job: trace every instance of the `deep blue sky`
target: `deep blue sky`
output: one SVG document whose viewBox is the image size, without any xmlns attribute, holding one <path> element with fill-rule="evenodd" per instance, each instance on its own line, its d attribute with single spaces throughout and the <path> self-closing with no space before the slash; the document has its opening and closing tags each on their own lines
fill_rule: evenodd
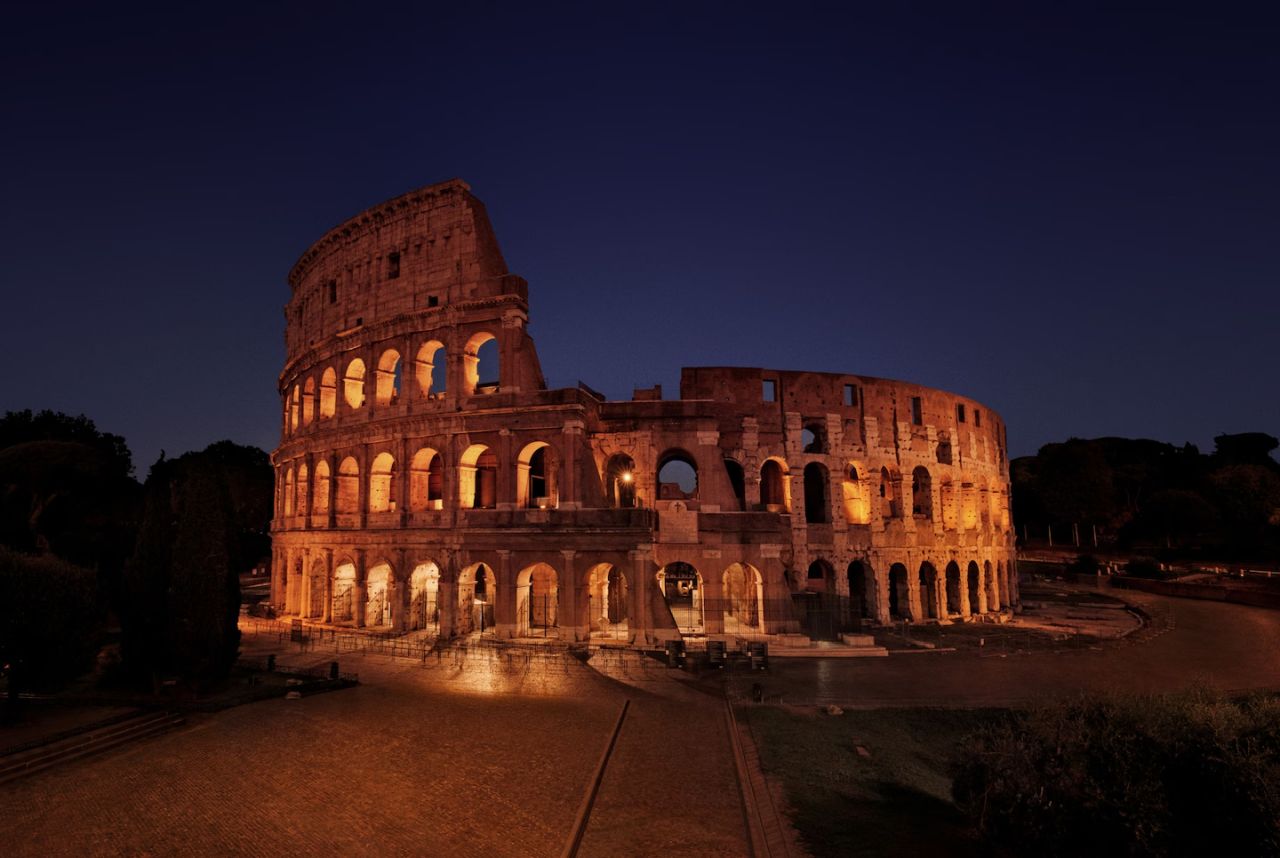
<svg viewBox="0 0 1280 858">
<path fill-rule="evenodd" d="M 511 269 L 531 281 L 531 327 L 550 383 L 584 381 L 616 398 L 659 381 L 675 396 L 679 366 L 733 364 L 854 372 L 912 380 L 974 396 L 1005 415 L 1015 456 L 1068 436 L 1131 435 L 1210 446 L 1219 431 L 1280 431 L 1280 26 L 1268 5 L 1009 4 L 771 6 L 624 4 L 256 4 L 236 11 L 230 4 L 32 4 L 7 8 L 0 32 L 3 320 L 0 410 L 47 407 L 85 414 L 130 441 L 140 475 L 163 447 L 171 456 L 225 437 L 270 448 L 277 442 L 286 271 L 313 239 L 364 207 L 418 186 L 458 175 L 486 202 Z"/>
</svg>

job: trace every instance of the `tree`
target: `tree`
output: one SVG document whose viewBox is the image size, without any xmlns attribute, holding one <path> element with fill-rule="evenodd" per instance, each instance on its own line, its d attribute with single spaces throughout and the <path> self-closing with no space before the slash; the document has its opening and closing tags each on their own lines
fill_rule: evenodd
<svg viewBox="0 0 1280 858">
<path fill-rule="evenodd" d="M 4 666 L 11 703 L 20 690 L 49 690 L 92 667 L 102 625 L 103 613 L 93 572 L 49 556 L 30 556 L 0 547 L 0 665 Z"/>
</svg>

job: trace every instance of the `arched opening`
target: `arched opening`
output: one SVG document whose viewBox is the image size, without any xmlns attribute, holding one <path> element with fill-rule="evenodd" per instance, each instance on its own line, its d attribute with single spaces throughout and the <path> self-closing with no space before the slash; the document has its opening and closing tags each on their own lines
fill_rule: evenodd
<svg viewBox="0 0 1280 858">
<path fill-rule="evenodd" d="M 804 425 L 801 435 L 801 440 L 804 453 L 825 454 L 828 450 L 825 424 L 820 421 L 810 421 Z"/>
<path fill-rule="evenodd" d="M 397 507 L 392 492 L 394 465 L 394 460 L 391 454 L 386 451 L 375 456 L 370 472 L 369 511 L 375 513 L 394 511 Z"/>
<path fill-rule="evenodd" d="M 463 509 L 489 509 L 496 508 L 497 499 L 497 458 L 487 446 L 477 444 L 469 447 L 464 453 L 460 461 L 458 470 L 459 484 L 459 503 Z"/>
<path fill-rule="evenodd" d="M 687 563 L 678 561 L 666 565 L 657 573 L 658 585 L 677 628 L 682 634 L 701 634 L 704 630 L 704 619 L 701 576 L 693 566 Z"/>
<path fill-rule="evenodd" d="M 554 568 L 544 563 L 537 563 L 520 571 L 517 581 L 517 636 L 555 636 L 558 632 L 558 574 Z"/>
<path fill-rule="evenodd" d="M 316 385 L 314 375 L 307 378 L 304 388 L 302 403 L 302 421 L 303 425 L 309 425 L 314 420 L 315 414 L 315 403 Z"/>
<path fill-rule="evenodd" d="M 983 612 L 981 593 L 981 570 L 976 562 L 970 561 L 967 568 L 967 586 L 970 614 L 979 614 Z"/>
<path fill-rule="evenodd" d="M 830 592 L 833 576 L 832 567 L 824 560 L 818 559 L 811 562 L 807 570 L 805 588 L 807 590 L 819 592 Z"/>
<path fill-rule="evenodd" d="M 908 569 L 902 563 L 895 563 L 890 567 L 888 582 L 888 599 L 889 615 L 891 620 L 901 620 L 909 617 L 910 607 Z"/>
<path fill-rule="evenodd" d="M 305 616 L 309 618 L 321 617 L 324 612 L 326 571 L 324 561 L 316 560 L 311 567 L 308 584 L 308 592 L 309 598 Z"/>
<path fill-rule="evenodd" d="M 987 610 L 991 612 L 996 612 L 1001 610 L 1003 604 L 1001 600 L 996 576 L 993 572 L 991 561 L 985 561 L 984 566 L 985 579 L 987 591 Z"/>
<path fill-rule="evenodd" d="M 827 468 L 820 463 L 812 462 L 805 466 L 803 474 L 805 497 L 805 515 L 807 523 L 826 523 L 830 521 L 830 507 L 828 493 L 829 478 Z"/>
<path fill-rule="evenodd" d="M 767 459 L 761 467 L 760 480 L 760 486 L 761 506 L 767 511 L 773 512 L 786 513 L 790 512 L 789 481 L 785 466 L 778 459 Z"/>
<path fill-rule="evenodd" d="M 918 466 L 912 471 L 912 509 L 914 517 L 922 519 L 932 519 L 933 511 L 931 477 L 926 467 Z"/>
<path fill-rule="evenodd" d="M 355 358 L 348 365 L 344 377 L 344 400 L 351 409 L 358 409 L 364 404 L 364 388 L 366 373 L 365 363 L 359 358 Z"/>
<path fill-rule="evenodd" d="M 901 513 L 894 483 L 893 477 L 888 468 L 881 468 L 879 492 L 882 501 L 881 505 L 883 518 L 888 519 L 900 517 Z"/>
<path fill-rule="evenodd" d="M 400 354 L 393 349 L 388 349 L 380 356 L 377 367 L 375 381 L 375 401 L 377 405 L 382 406 L 394 404 L 399 398 L 401 386 L 401 361 Z"/>
<path fill-rule="evenodd" d="M 331 476 L 328 462 L 322 459 L 315 465 L 314 490 L 314 495 L 312 507 L 313 514 L 327 514 L 329 510 L 331 489 L 330 482 Z"/>
<path fill-rule="evenodd" d="M 392 611 L 392 601 L 390 597 L 392 574 L 390 564 L 380 563 L 368 570 L 366 585 L 366 598 L 365 621 L 366 627 L 377 628 L 391 626 L 393 622 Z"/>
<path fill-rule="evenodd" d="M 736 511 L 746 511 L 745 473 L 741 464 L 734 459 L 726 458 L 723 461 L 728 479 L 736 500 Z"/>
<path fill-rule="evenodd" d="M 962 588 L 961 573 L 959 567 L 955 561 L 950 561 L 945 568 L 946 615 L 962 615 Z"/>
<path fill-rule="evenodd" d="M 611 639 L 626 639 L 628 635 L 628 590 L 626 578 L 615 565 L 601 562 L 592 567 L 588 575 L 589 589 L 589 629 L 592 634 Z"/>
<path fill-rule="evenodd" d="M 354 619 L 354 591 L 356 580 L 356 568 L 351 562 L 345 562 L 338 565 L 335 570 L 332 597 L 331 615 L 334 622 L 348 622 Z"/>
<path fill-rule="evenodd" d="M 925 561 L 920 567 L 918 577 L 922 618 L 935 619 L 940 619 L 938 599 L 938 575 L 935 567 Z"/>
<path fill-rule="evenodd" d="M 335 512 L 341 514 L 353 514 L 359 512 L 359 502 L 360 484 L 359 465 L 353 457 L 345 457 L 339 465 L 335 498 Z"/>
<path fill-rule="evenodd" d="M 619 453 L 609 458 L 605 470 L 605 495 L 611 507 L 618 508 L 631 508 L 636 505 L 635 464 L 630 456 Z"/>
<path fill-rule="evenodd" d="M 863 621 L 871 618 L 871 611 L 868 596 L 868 577 L 865 565 L 860 561 L 855 560 L 850 563 L 847 569 L 847 576 L 849 596 L 849 615 L 853 626 L 859 627 Z"/>
<path fill-rule="evenodd" d="M 438 605 L 439 571 L 437 564 L 429 561 L 417 565 L 410 576 L 410 599 L 408 624 L 409 630 L 438 629 Z"/>
<path fill-rule="evenodd" d="M 439 465 L 440 457 L 434 449 L 425 447 L 418 450 L 411 459 L 410 470 L 410 510 L 417 512 L 443 508 L 443 468 Z"/>
<path fill-rule="evenodd" d="M 804 591 L 793 594 L 793 601 L 799 606 L 802 613 L 802 627 L 812 640 L 831 640 L 837 637 L 841 621 L 837 609 L 837 601 L 833 598 L 834 590 L 834 570 L 826 560 L 818 559 L 811 562 L 807 570 Z"/>
<path fill-rule="evenodd" d="M 305 463 L 301 463 L 298 469 L 296 488 L 296 498 L 295 513 L 300 516 L 306 516 L 309 511 L 309 492 L 310 484 L 308 467 Z"/>
<path fill-rule="evenodd" d="M 870 501 L 864 486 L 860 480 L 857 467 L 849 464 L 842 482 L 842 496 L 844 512 L 847 522 L 853 524 L 868 524 L 870 520 Z"/>
<path fill-rule="evenodd" d="M 439 341 L 431 340 L 421 346 L 417 352 L 415 373 L 417 382 L 424 398 L 441 398 L 447 389 L 447 377 L 444 345 Z"/>
<path fill-rule="evenodd" d="M 657 477 L 659 500 L 685 500 L 698 498 L 698 473 L 696 463 L 692 456 L 680 450 L 666 451 L 659 459 Z"/>
<path fill-rule="evenodd" d="M 324 370 L 321 379 L 319 397 L 319 418 L 326 419 L 334 417 L 336 409 L 336 397 L 337 379 L 336 372 L 333 367 L 329 367 Z"/>
<path fill-rule="evenodd" d="M 520 452 L 517 463 L 517 504 L 522 507 L 535 508 L 555 508 L 558 504 L 557 486 L 558 460 L 554 449 L 544 442 L 538 441 L 526 445 Z"/>
<path fill-rule="evenodd" d="M 758 634 L 763 632 L 762 610 L 764 601 L 762 577 L 756 568 L 748 564 L 734 563 L 724 570 L 723 577 L 723 614 L 724 630 L 726 634 Z"/>
<path fill-rule="evenodd" d="M 477 631 L 483 634 L 494 629 L 494 606 L 497 594 L 497 580 L 493 569 L 484 563 L 477 563 L 463 569 L 459 576 L 458 591 L 458 633 L 463 634 Z"/>
<path fill-rule="evenodd" d="M 289 467 L 286 471 L 284 483 L 283 513 L 286 518 L 294 515 L 295 501 L 295 477 L 293 468 Z"/>
<path fill-rule="evenodd" d="M 472 336 L 467 343 L 463 353 L 464 373 L 467 395 L 495 393 L 499 388 L 500 371 L 498 342 L 494 336 L 487 332 L 481 332 Z"/>
</svg>

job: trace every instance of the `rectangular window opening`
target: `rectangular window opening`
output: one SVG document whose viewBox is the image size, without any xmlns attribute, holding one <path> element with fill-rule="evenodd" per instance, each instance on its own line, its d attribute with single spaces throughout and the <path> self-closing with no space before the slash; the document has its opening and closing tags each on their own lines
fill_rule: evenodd
<svg viewBox="0 0 1280 858">
<path fill-rule="evenodd" d="M 856 407 L 858 403 L 857 387 L 851 383 L 844 385 L 844 405 L 848 407 Z"/>
<path fill-rule="evenodd" d="M 432 295 L 427 297 L 427 307 L 437 307 L 439 303 L 439 299 L 437 295 Z"/>
<path fill-rule="evenodd" d="M 762 398 L 764 402 L 776 402 L 777 386 L 776 380 L 770 379 L 763 379 Z"/>
<path fill-rule="evenodd" d="M 337 302 L 337 284 L 336 280 L 330 280 L 327 285 L 328 291 L 328 297 L 329 303 L 333 304 Z"/>
<path fill-rule="evenodd" d="M 387 279 L 397 279 L 400 275 L 400 256 L 399 252 L 393 252 L 387 255 Z"/>
<path fill-rule="evenodd" d="M 979 409 L 974 409 L 973 413 L 974 419 L 974 423 L 975 427 L 981 427 L 981 413 Z"/>
<path fill-rule="evenodd" d="M 959 423 L 966 423 L 966 415 L 964 403 L 958 403 L 956 407 L 957 413 L 957 419 Z"/>
<path fill-rule="evenodd" d="M 922 425 L 922 403 L 920 397 L 911 397 L 911 415 L 913 425 Z"/>
</svg>

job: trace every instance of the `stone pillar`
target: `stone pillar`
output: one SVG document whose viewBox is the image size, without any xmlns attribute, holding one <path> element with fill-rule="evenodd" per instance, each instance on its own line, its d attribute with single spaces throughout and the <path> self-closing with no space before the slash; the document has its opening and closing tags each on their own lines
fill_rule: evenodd
<svg viewBox="0 0 1280 858">
<path fill-rule="evenodd" d="M 874 599 L 872 603 L 872 612 L 877 622 L 887 625 L 891 622 L 889 607 L 890 569 L 892 565 L 880 559 L 869 556 L 865 564 L 870 581 L 870 585 L 874 587 Z"/>
<path fill-rule="evenodd" d="M 352 590 L 353 608 L 352 612 L 354 624 L 358 629 L 366 626 L 366 577 L 367 573 L 366 558 L 366 553 L 364 549 L 356 549 L 354 558 L 356 570 L 355 580 Z"/>
<path fill-rule="evenodd" d="M 302 551 L 302 570 L 300 578 L 298 613 L 300 617 L 306 618 L 310 617 L 311 595 L 310 562 L 310 549 L 305 547 Z"/>
<path fill-rule="evenodd" d="M 925 602 L 922 592 L 923 583 L 920 574 L 919 564 L 914 563 L 909 559 L 904 564 L 907 570 L 908 602 L 908 613 L 914 623 L 923 620 L 923 606 Z"/>
<path fill-rule="evenodd" d="M 394 444 L 394 453 L 396 461 L 392 490 L 398 525 L 403 528 L 408 520 L 409 502 L 409 493 L 410 453 L 408 440 L 402 436 Z M 402 389 L 404 383 L 402 375 Z"/>
<path fill-rule="evenodd" d="M 372 460 L 368 444 L 361 446 L 359 453 L 359 476 L 357 486 L 357 504 L 358 526 L 362 531 L 368 527 L 368 514 L 371 483 L 371 466 Z"/>
<path fill-rule="evenodd" d="M 510 430 L 504 427 L 499 431 L 499 443 L 494 451 L 498 464 L 495 491 L 495 505 L 497 509 L 514 509 L 516 505 L 516 487 L 515 482 L 518 465 L 517 458 L 519 451 L 514 443 Z M 505 363 L 502 368 L 505 372 Z"/>
<path fill-rule="evenodd" d="M 498 567 L 495 571 L 497 583 L 494 599 L 494 612 L 495 634 L 498 638 L 508 639 L 515 635 L 516 590 L 511 560 L 511 552 L 506 550 L 497 550 Z"/>
<path fill-rule="evenodd" d="M 556 599 L 557 622 L 560 632 L 561 639 L 570 641 L 585 640 L 589 635 L 589 624 L 583 604 L 587 599 L 587 589 L 577 569 L 577 552 L 573 550 L 562 550 L 563 568 L 558 575 Z"/>
<path fill-rule="evenodd" d="M 324 602 L 322 608 L 322 617 L 324 623 L 332 623 L 333 581 L 334 575 L 333 552 L 332 548 L 327 548 L 323 551 L 325 570 L 324 593 Z"/>
<path fill-rule="evenodd" d="M 566 420 L 562 428 L 562 438 L 563 460 L 561 464 L 561 472 L 556 482 L 556 490 L 558 497 L 558 506 L 562 509 L 579 509 L 582 504 L 583 491 L 578 485 L 578 466 L 583 451 L 584 425 L 579 419 Z"/>
<path fill-rule="evenodd" d="M 395 565 L 390 576 L 388 597 L 390 601 L 392 614 L 392 629 L 397 633 L 407 632 L 409 581 L 410 570 L 407 569 L 407 552 L 403 549 L 396 549 L 394 553 Z"/>
<path fill-rule="evenodd" d="M 957 566 L 959 570 L 959 590 L 960 594 L 959 605 L 959 612 L 962 618 L 966 618 L 972 615 L 974 606 L 970 606 L 969 591 L 969 572 L 967 564 L 962 565 L 963 561 L 957 561 Z"/>
<path fill-rule="evenodd" d="M 456 552 L 448 550 L 443 555 L 437 592 L 437 602 L 439 614 L 439 638 L 446 639 L 453 637 L 456 633 L 457 624 L 456 620 L 459 568 Z"/>
<path fill-rule="evenodd" d="M 630 560 L 630 569 L 627 574 L 631 597 L 628 614 L 632 643 L 647 643 L 652 641 L 652 621 L 649 615 L 649 607 L 650 589 L 653 585 L 650 572 L 649 552 L 644 550 L 632 550 L 627 553 Z"/>
</svg>

